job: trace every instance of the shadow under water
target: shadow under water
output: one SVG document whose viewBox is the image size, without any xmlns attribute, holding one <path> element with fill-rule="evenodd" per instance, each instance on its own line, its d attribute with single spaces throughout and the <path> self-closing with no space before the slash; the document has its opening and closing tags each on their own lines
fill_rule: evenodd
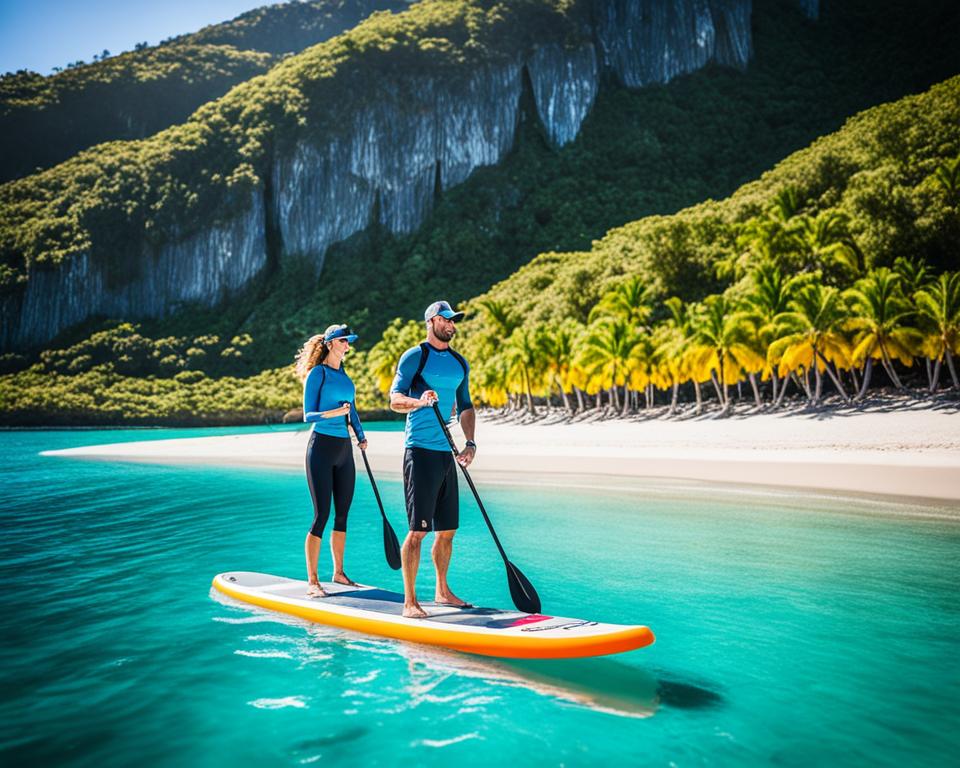
<svg viewBox="0 0 960 768">
<path fill-rule="evenodd" d="M 211 590 L 211 598 L 222 604 L 254 615 L 245 621 L 270 621 L 292 626 L 304 627 L 314 649 L 333 644 L 345 650 L 384 653 L 404 658 L 414 677 L 425 672 L 438 673 L 482 681 L 486 684 L 522 688 L 565 703 L 622 717 L 644 718 L 652 716 L 662 707 L 691 710 L 709 708 L 722 704 L 723 696 L 706 685 L 674 679 L 625 663 L 614 656 L 572 659 L 512 660 L 472 655 L 444 648 L 364 635 L 318 624 L 244 604 Z"/>
</svg>

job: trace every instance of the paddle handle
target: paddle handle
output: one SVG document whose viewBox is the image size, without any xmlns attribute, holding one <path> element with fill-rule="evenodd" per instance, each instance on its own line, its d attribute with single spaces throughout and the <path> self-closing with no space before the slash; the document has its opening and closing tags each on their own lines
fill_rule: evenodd
<svg viewBox="0 0 960 768">
<path fill-rule="evenodd" d="M 505 563 L 509 562 L 506 554 L 491 522 L 477 490 L 467 469 L 461 464 L 455 461 L 460 468 L 472 492 L 488 528 L 501 556 Z M 459 452 L 447 425 L 443 419 L 438 406 L 435 401 L 432 407 L 455 458 L 459 456 Z"/>
</svg>

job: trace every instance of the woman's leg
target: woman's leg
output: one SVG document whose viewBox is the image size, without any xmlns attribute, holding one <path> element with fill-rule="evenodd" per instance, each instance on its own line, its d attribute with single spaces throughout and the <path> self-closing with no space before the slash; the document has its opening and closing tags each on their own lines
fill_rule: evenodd
<svg viewBox="0 0 960 768">
<path fill-rule="evenodd" d="M 329 516 L 333 487 L 333 465 L 328 448 L 315 432 L 309 440 L 306 462 L 307 482 L 314 508 L 314 519 L 313 524 L 305 539 L 305 556 L 309 584 L 319 586 L 318 569 L 318 561 L 323 532 Z M 324 596 L 322 588 L 309 592 L 318 596 Z"/>
<path fill-rule="evenodd" d="M 354 493 L 356 475 L 352 449 L 349 440 L 345 440 L 346 445 L 340 461 L 333 471 L 333 504 L 335 512 L 334 526 L 330 541 L 334 568 L 333 581 L 351 586 L 356 584 L 345 575 L 343 565 L 347 517 Z"/>
</svg>

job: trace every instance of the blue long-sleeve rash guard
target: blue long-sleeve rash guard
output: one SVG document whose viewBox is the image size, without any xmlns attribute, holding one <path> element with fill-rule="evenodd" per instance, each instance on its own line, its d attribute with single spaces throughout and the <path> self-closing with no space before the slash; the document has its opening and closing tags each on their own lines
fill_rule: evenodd
<svg viewBox="0 0 960 768">
<path fill-rule="evenodd" d="M 450 351 L 431 348 L 420 376 L 422 381 L 413 382 L 423 352 L 419 346 L 408 350 L 401 356 L 391 390 L 417 399 L 427 388 L 437 392 L 440 412 L 445 416 L 451 414 L 455 404 L 458 417 L 463 411 L 473 408 L 469 392 L 469 364 L 465 369 Z M 416 447 L 448 452 L 450 447 L 437 421 L 432 408 L 421 408 L 407 414 L 405 433 L 405 447 Z"/>
<path fill-rule="evenodd" d="M 349 438 L 349 435 L 344 417 L 322 418 L 321 412 L 338 408 L 345 402 L 350 402 L 350 421 L 359 442 L 366 438 L 355 405 L 355 387 L 349 376 L 341 369 L 336 370 L 321 363 L 311 369 L 304 383 L 303 402 L 304 422 L 314 422 L 313 431 L 335 437 Z"/>
</svg>

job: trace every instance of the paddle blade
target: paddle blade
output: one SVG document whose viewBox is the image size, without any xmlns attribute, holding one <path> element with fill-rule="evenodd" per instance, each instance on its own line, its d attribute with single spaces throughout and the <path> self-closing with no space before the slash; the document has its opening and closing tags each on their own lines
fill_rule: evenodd
<svg viewBox="0 0 960 768">
<path fill-rule="evenodd" d="M 528 613 L 539 613 L 541 609 L 541 604 L 539 596 L 531 583 L 511 561 L 505 561 L 506 570 L 511 597 L 518 610 Z"/>
<path fill-rule="evenodd" d="M 396 533 L 384 516 L 383 523 L 383 539 L 385 556 L 389 566 L 394 570 L 399 570 L 401 567 L 401 562 L 400 547 Z"/>
</svg>

